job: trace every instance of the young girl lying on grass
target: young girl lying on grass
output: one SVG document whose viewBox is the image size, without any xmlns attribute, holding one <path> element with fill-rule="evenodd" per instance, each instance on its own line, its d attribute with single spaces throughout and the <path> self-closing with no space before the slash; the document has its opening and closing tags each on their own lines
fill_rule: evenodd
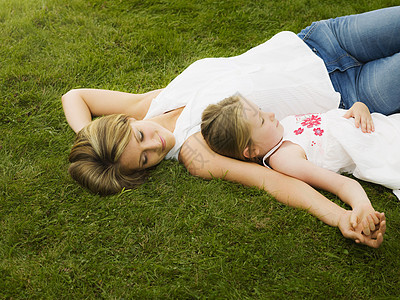
<svg viewBox="0 0 400 300">
<path fill-rule="evenodd" d="M 368 235 L 376 229 L 374 224 L 379 224 L 378 219 L 379 213 L 375 211 L 361 185 L 355 180 L 337 173 L 351 173 L 358 178 L 383 185 L 398 191 L 400 187 L 400 156 L 396 153 L 400 146 L 400 114 L 387 117 L 376 113 L 371 115 L 365 104 L 357 102 L 349 110 L 335 109 L 325 113 L 290 116 L 279 122 L 273 113 L 261 111 L 255 104 L 237 94 L 216 104 L 209 105 L 204 111 L 202 117 L 201 132 L 208 145 L 217 153 L 237 159 L 257 162 L 285 174 L 301 180 L 315 187 L 334 193 L 343 201 L 352 207 L 352 226 Z M 384 220 L 378 227 L 386 224 Z M 348 119 L 355 118 L 355 122 Z"/>
</svg>

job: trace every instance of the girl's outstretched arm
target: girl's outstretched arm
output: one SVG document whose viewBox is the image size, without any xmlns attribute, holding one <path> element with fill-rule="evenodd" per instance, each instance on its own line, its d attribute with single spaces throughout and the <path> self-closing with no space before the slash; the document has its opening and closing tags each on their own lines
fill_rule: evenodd
<svg viewBox="0 0 400 300">
<path fill-rule="evenodd" d="M 99 116 L 113 114 L 126 114 L 137 119 L 143 119 L 147 112 L 151 102 L 162 90 L 156 90 L 142 94 L 134 94 L 115 91 L 95 89 L 73 89 L 62 96 L 62 102 L 65 115 L 68 122 L 71 127 L 76 133 L 78 132 L 91 121 L 93 116 Z"/>
<path fill-rule="evenodd" d="M 361 242 L 372 247 L 378 247 L 382 243 L 381 234 L 379 234 L 380 238 L 375 239 L 363 235 L 359 232 L 354 231 L 350 222 L 351 211 L 347 211 L 326 198 L 306 183 L 296 179 L 266 168 L 260 165 L 254 163 L 244 162 L 219 155 L 212 151 L 208 146 L 200 133 L 196 133 L 186 140 L 181 149 L 179 159 L 186 167 L 191 174 L 207 179 L 216 178 L 220 178 L 250 186 L 254 186 L 263 189 L 268 192 L 279 201 L 290 206 L 306 210 L 327 224 L 339 228 L 344 236 Z"/>
<path fill-rule="evenodd" d="M 320 167 L 307 160 L 305 152 L 300 146 L 290 142 L 284 142 L 282 146 L 272 155 L 269 161 L 272 168 L 282 173 L 296 178 L 316 188 L 323 189 L 336 195 L 344 202 L 353 208 L 353 212 L 351 220 L 353 227 L 363 231 L 365 235 L 370 235 L 375 229 L 375 225 L 379 225 L 380 221 L 376 214 L 368 197 L 361 185 L 357 181 L 353 179 Z"/>
</svg>

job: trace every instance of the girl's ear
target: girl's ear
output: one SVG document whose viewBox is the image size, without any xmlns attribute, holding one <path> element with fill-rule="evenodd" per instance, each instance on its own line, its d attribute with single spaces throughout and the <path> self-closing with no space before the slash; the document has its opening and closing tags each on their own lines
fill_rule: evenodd
<svg viewBox="0 0 400 300">
<path fill-rule="evenodd" d="M 243 152 L 243 156 L 248 159 L 250 159 L 258 156 L 259 152 L 260 151 L 256 148 L 253 148 L 250 154 L 250 150 L 249 147 L 246 147 Z"/>
<path fill-rule="evenodd" d="M 249 147 L 246 147 L 243 151 L 243 156 L 248 159 L 249 159 L 250 154 L 249 151 Z"/>
</svg>

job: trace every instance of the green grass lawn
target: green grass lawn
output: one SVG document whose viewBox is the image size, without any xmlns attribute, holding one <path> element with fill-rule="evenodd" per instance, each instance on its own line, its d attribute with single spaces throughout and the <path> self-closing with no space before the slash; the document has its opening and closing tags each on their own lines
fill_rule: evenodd
<svg viewBox="0 0 400 300">
<path fill-rule="evenodd" d="M 372 249 L 344 239 L 338 229 L 330 227 L 304 212 L 280 204 L 265 192 L 220 180 L 206 181 L 190 176 L 178 162 L 164 161 L 153 172 L 148 182 L 136 190 L 109 197 L 99 197 L 78 186 L 67 174 L 68 163 L 67 158 L 74 136 L 63 115 L 60 96 L 72 88 L 85 87 L 111 89 L 132 92 L 142 92 L 164 87 L 191 63 L 200 58 L 239 54 L 284 30 L 299 31 L 315 20 L 356 13 L 398 4 L 397 0 L 278 1 L 234 0 L 227 1 L 149 0 L 0 0 L 0 299 L 82 299 L 89 298 L 122 299 L 209 298 L 213 299 L 320 298 L 390 299 L 400 296 L 400 203 L 388 189 L 372 184 L 362 183 L 376 209 L 386 213 L 388 225 L 384 243 L 379 249 Z M 325 194 L 339 203 L 331 194 Z"/>
</svg>

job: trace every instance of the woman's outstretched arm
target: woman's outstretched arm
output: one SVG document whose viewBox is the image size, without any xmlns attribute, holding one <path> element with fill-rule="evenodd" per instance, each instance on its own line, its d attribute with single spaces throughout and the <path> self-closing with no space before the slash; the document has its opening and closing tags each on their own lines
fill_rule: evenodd
<svg viewBox="0 0 400 300">
<path fill-rule="evenodd" d="M 307 184 L 301 181 L 266 168 L 258 164 L 245 162 L 218 155 L 209 148 L 200 133 L 196 133 L 187 140 L 182 147 L 179 159 L 184 164 L 191 174 L 207 179 L 216 178 L 220 178 L 250 186 L 255 186 L 268 192 L 279 201 L 290 206 L 306 210 L 327 224 L 339 228 L 344 236 L 361 242 L 372 247 L 378 247 L 382 243 L 385 224 L 384 220 L 380 219 L 383 222 L 381 232 L 377 233 L 374 238 L 365 236 L 359 232 L 355 232 L 350 223 L 351 212 L 342 208 L 331 201 Z"/>
<path fill-rule="evenodd" d="M 137 119 L 143 119 L 147 112 L 151 102 L 162 90 L 156 90 L 142 94 L 134 94 L 115 91 L 95 89 L 73 89 L 62 96 L 62 102 L 65 115 L 68 122 L 71 127 L 76 133 L 78 132 L 91 121 L 93 116 L 99 116 L 113 114 L 126 114 Z"/>
</svg>

